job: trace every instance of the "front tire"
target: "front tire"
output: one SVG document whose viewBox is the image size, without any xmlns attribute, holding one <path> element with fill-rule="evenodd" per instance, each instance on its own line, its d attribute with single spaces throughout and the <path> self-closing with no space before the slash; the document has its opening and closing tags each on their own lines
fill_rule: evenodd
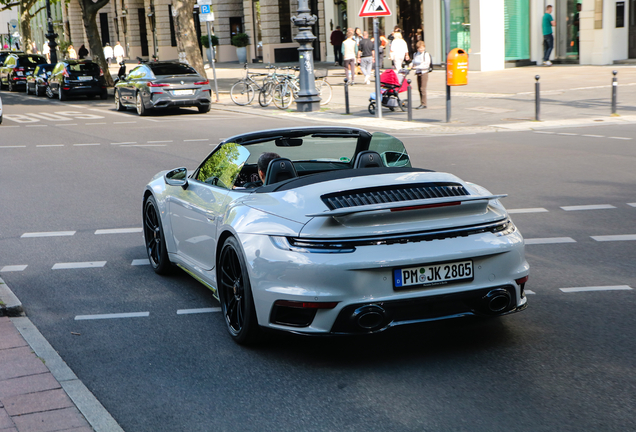
<svg viewBox="0 0 636 432">
<path fill-rule="evenodd" d="M 255 309 L 247 267 L 239 243 L 235 237 L 228 237 L 222 247 L 217 268 L 218 292 L 222 310 L 228 331 L 233 340 L 239 344 L 249 344 L 255 342 L 259 335 L 260 330 L 257 319 Z"/>
<path fill-rule="evenodd" d="M 286 83 L 281 83 L 276 85 L 273 92 L 273 101 L 276 107 L 280 109 L 287 109 L 290 105 L 293 97 L 291 89 Z"/>
<path fill-rule="evenodd" d="M 244 106 L 250 104 L 253 100 L 255 96 L 254 89 L 251 84 L 244 81 L 239 81 L 233 85 L 230 92 L 231 98 L 234 103 L 240 106 Z"/>
<path fill-rule="evenodd" d="M 148 257 L 153 270 L 158 274 L 164 275 L 169 273 L 171 269 L 171 263 L 168 257 L 165 238 L 160 216 L 160 212 L 154 196 L 150 196 L 146 201 L 144 205 L 143 218 L 143 225 L 145 244 Z"/>
</svg>

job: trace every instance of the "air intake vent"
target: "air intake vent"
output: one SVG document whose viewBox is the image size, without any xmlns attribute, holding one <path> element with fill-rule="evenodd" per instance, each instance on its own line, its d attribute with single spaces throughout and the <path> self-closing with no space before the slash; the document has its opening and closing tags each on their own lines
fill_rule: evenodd
<svg viewBox="0 0 636 432">
<path fill-rule="evenodd" d="M 368 205 L 416 200 L 470 195 L 468 191 L 460 184 L 454 183 L 415 183 L 417 184 L 397 185 L 351 190 L 322 195 L 321 198 L 330 210 Z"/>
</svg>

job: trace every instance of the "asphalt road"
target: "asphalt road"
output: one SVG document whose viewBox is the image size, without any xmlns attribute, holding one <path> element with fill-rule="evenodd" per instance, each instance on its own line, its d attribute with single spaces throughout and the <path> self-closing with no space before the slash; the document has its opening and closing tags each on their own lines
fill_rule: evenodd
<svg viewBox="0 0 636 432">
<path fill-rule="evenodd" d="M 141 231 L 141 192 L 153 173 L 182 165 L 193 169 L 221 138 L 246 131 L 302 124 L 285 120 L 215 111 L 202 115 L 188 109 L 140 119 L 133 112 L 117 113 L 109 102 L 78 100 L 62 103 L 2 92 L 6 120 L 0 127 L 0 273 L 26 307 L 29 317 L 68 364 L 126 431 L 501 431 L 618 431 L 635 430 L 636 370 L 635 258 L 636 218 L 636 125 L 430 137 L 411 132 L 394 134 L 404 140 L 415 166 L 450 172 L 498 193 L 510 194 L 503 200 L 528 243 L 526 250 L 531 267 L 528 310 L 496 320 L 443 322 L 387 332 L 378 336 L 355 338 L 306 338 L 275 334 L 265 345 L 253 348 L 238 347 L 228 338 L 220 313 L 182 313 L 194 309 L 219 307 L 208 290 L 183 273 L 161 278 L 142 262 L 145 256 Z M 98 320 L 76 320 L 78 316 L 129 312 L 141 316 Z M 65 269 L 63 263 L 91 262 L 92 268 Z"/>
</svg>

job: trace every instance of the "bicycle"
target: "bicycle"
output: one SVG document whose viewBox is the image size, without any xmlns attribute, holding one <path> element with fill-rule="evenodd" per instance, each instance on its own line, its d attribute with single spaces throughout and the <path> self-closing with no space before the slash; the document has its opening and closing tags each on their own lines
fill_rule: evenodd
<svg viewBox="0 0 636 432">
<path fill-rule="evenodd" d="M 318 94 L 321 98 L 321 105 L 327 105 L 331 101 L 332 95 L 332 88 L 330 84 L 327 80 L 328 72 L 328 68 L 323 70 L 315 70 L 316 84 L 316 89 Z"/>
<path fill-rule="evenodd" d="M 287 109 L 290 105 L 292 100 L 297 98 L 296 94 L 300 91 L 300 87 L 299 78 L 295 76 L 291 77 L 289 76 L 285 76 L 282 82 L 278 84 L 274 87 L 273 96 L 273 101 L 276 107 L 280 109 Z"/>
<path fill-rule="evenodd" d="M 263 85 L 259 93 L 259 99 L 258 97 L 259 104 L 263 107 L 267 107 L 273 101 L 273 97 L 274 89 L 284 78 L 287 74 L 278 74 L 276 66 L 271 65 L 265 68 L 270 69 L 274 69 L 274 71 L 267 76 L 263 81 Z M 284 69 L 292 69 L 289 67 L 285 67 Z"/>
<path fill-rule="evenodd" d="M 230 91 L 230 95 L 233 102 L 238 105 L 242 106 L 250 104 L 253 100 L 257 89 L 260 93 L 262 87 L 252 78 L 260 76 L 266 76 L 270 74 L 256 73 L 250 74 L 247 62 L 244 67 L 246 71 L 245 78 L 238 81 L 233 85 Z"/>
</svg>

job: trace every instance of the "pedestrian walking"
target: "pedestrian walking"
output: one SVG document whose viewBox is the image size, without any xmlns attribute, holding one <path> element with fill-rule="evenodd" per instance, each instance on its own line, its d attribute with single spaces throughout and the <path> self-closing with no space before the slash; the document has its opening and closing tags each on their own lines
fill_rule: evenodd
<svg viewBox="0 0 636 432">
<path fill-rule="evenodd" d="M 67 52 L 67 57 L 70 59 L 77 59 L 78 57 L 73 45 L 69 45 Z"/>
<path fill-rule="evenodd" d="M 370 84 L 370 80 L 372 68 L 375 57 L 374 45 L 372 41 L 369 39 L 367 31 L 364 31 L 362 40 L 360 42 L 358 50 L 358 59 L 362 73 L 364 76 L 365 84 Z"/>
<path fill-rule="evenodd" d="M 114 56 L 113 49 L 107 42 L 103 49 L 104 53 L 104 56 L 108 64 L 109 65 L 110 65 Z"/>
<path fill-rule="evenodd" d="M 353 31 L 347 31 L 346 38 L 342 45 L 342 53 L 344 62 L 345 76 L 349 80 L 349 84 L 353 85 L 355 78 L 355 65 L 357 56 L 358 48 L 357 43 L 353 39 Z"/>
<path fill-rule="evenodd" d="M 415 69 L 416 73 L 421 104 L 415 109 L 425 109 L 427 106 L 427 97 L 426 90 L 428 79 L 428 74 L 432 69 L 432 56 L 425 50 L 425 41 L 418 41 L 416 44 L 417 51 L 414 56 L 411 66 Z"/>
<path fill-rule="evenodd" d="M 45 41 L 43 45 L 43 49 L 42 53 L 50 64 L 50 53 L 49 40 Z"/>
<path fill-rule="evenodd" d="M 84 44 L 83 43 L 78 52 L 79 59 L 84 59 L 88 56 L 89 52 L 87 48 L 86 48 Z"/>
<path fill-rule="evenodd" d="M 403 62 L 409 60 L 408 47 L 406 43 L 403 39 L 401 32 L 399 30 L 393 33 L 394 38 L 391 43 L 390 52 L 390 57 L 394 64 L 394 68 L 399 71 L 402 67 Z"/>
<path fill-rule="evenodd" d="M 543 65 L 549 66 L 553 65 L 549 60 L 554 44 L 554 40 L 552 27 L 555 26 L 555 22 L 551 14 L 552 12 L 552 5 L 548 5 L 542 21 L 542 27 L 544 42 L 544 50 Z"/>
<path fill-rule="evenodd" d="M 124 49 L 121 45 L 119 41 L 117 41 L 115 46 L 113 49 L 113 53 L 116 58 L 117 62 L 117 63 L 121 63 L 125 55 Z"/>
<path fill-rule="evenodd" d="M 340 26 L 337 26 L 335 30 L 331 33 L 330 40 L 333 47 L 335 61 L 334 66 L 343 66 L 342 50 L 342 44 L 345 38 L 344 34 L 342 31 Z"/>
</svg>

